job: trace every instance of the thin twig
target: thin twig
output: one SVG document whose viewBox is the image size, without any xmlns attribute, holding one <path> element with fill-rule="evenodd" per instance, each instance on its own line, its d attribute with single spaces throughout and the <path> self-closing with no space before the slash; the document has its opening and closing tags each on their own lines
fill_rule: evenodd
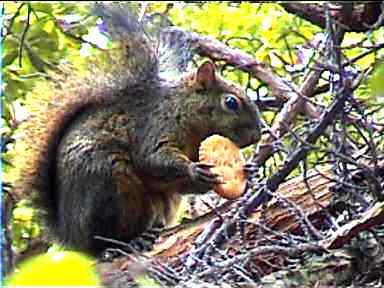
<svg viewBox="0 0 384 288">
<path fill-rule="evenodd" d="M 32 9 L 30 5 L 32 4 L 27 4 L 28 9 L 27 12 L 27 20 L 23 30 L 20 42 L 19 51 L 18 56 L 19 54 L 19 66 L 22 67 L 22 55 L 24 46 L 25 38 L 29 29 L 30 25 L 30 17 Z"/>
</svg>

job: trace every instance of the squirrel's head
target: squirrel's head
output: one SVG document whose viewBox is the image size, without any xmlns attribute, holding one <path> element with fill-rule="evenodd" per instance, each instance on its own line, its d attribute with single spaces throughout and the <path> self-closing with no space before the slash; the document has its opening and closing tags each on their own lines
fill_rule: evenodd
<svg viewBox="0 0 384 288">
<path fill-rule="evenodd" d="M 211 61 L 207 61 L 200 66 L 194 74 L 193 81 L 193 87 L 195 88 L 194 99 L 197 107 L 194 106 L 196 115 L 193 118 L 198 120 L 194 124 L 206 128 L 207 134 L 219 134 L 229 138 L 239 146 L 243 147 L 259 141 L 261 132 L 261 122 L 257 107 L 240 87 L 225 80 L 216 73 L 215 65 Z"/>
</svg>

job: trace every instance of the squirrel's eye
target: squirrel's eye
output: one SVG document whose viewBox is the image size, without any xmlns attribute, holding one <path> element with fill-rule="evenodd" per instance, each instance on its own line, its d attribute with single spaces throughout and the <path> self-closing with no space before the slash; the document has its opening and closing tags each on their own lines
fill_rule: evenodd
<svg viewBox="0 0 384 288">
<path fill-rule="evenodd" d="M 235 112 L 239 109 L 239 105 L 238 101 L 235 97 L 231 96 L 227 96 L 225 99 L 225 104 L 228 109 L 233 111 Z"/>
</svg>

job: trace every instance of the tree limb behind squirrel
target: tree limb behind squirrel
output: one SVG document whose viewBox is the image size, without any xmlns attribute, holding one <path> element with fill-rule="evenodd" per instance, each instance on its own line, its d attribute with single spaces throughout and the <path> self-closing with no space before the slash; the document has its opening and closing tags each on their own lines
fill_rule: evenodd
<svg viewBox="0 0 384 288">
<path fill-rule="evenodd" d="M 189 52 L 187 34 L 179 35 L 171 30 L 161 32 L 159 37 L 152 38 L 145 30 L 144 24 L 137 21 L 131 10 L 117 5 L 96 4 L 95 12 L 108 24 L 109 33 L 120 49 L 110 52 L 108 67 L 90 64 L 88 77 L 80 77 L 76 74 L 50 86 L 51 99 L 38 105 L 38 110 L 24 128 L 27 160 L 17 189 L 24 195 L 35 191 L 38 196 L 39 202 L 44 209 L 49 227 L 64 245 L 95 254 L 110 245 L 94 237 L 99 236 L 128 242 L 151 228 L 169 224 L 173 220 L 182 193 L 207 193 L 220 179 L 210 171 L 210 166 L 198 162 L 198 149 L 200 141 L 213 134 L 220 134 L 229 138 L 241 147 L 257 142 L 260 136 L 260 124 L 257 109 L 240 87 L 228 82 L 216 74 L 214 64 L 208 60 L 192 72 L 183 71 Z"/>
</svg>

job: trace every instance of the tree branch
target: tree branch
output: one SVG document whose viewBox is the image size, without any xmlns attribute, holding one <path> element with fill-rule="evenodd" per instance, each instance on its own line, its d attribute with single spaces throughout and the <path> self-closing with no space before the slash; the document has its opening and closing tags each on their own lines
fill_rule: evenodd
<svg viewBox="0 0 384 288">
<path fill-rule="evenodd" d="M 370 30 L 372 25 L 374 25 L 379 19 L 382 12 L 381 7 L 381 1 L 374 1 L 366 3 L 347 3 L 353 5 L 353 8 L 348 17 L 344 17 L 342 5 L 347 4 L 337 5 L 332 5 L 331 10 L 331 15 L 336 22 L 345 29 L 346 32 L 365 32 Z M 326 25 L 323 3 L 321 4 L 297 3 L 287 2 L 279 4 L 288 12 L 294 14 L 324 29 Z M 378 26 L 377 28 L 383 25 L 381 22 Z"/>
</svg>

